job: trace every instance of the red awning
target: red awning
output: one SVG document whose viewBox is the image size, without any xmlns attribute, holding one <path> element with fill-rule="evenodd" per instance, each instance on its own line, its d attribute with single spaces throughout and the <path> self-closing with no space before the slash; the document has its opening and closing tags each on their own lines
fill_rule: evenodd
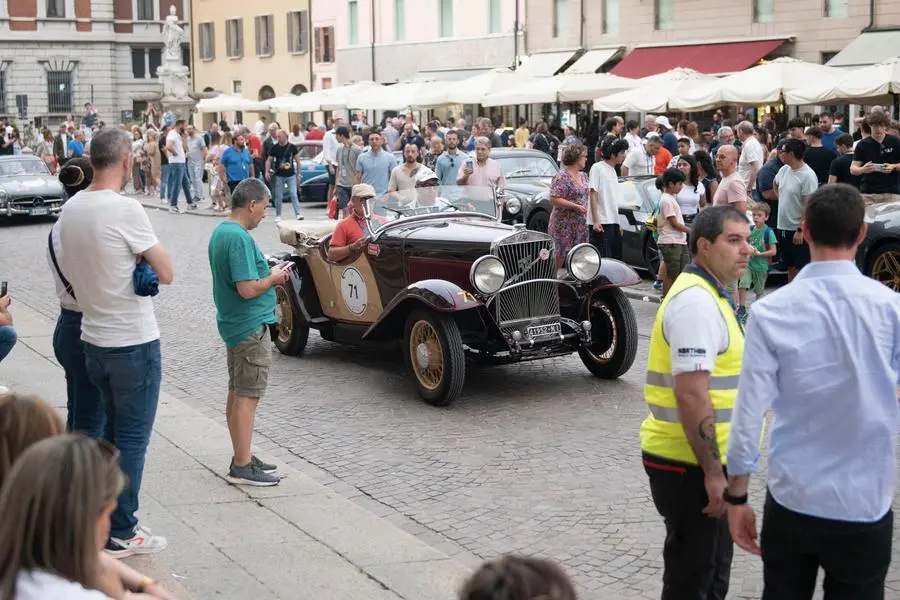
<svg viewBox="0 0 900 600">
<path fill-rule="evenodd" d="M 636 48 L 611 70 L 612 74 L 623 77 L 640 78 L 665 72 L 676 67 L 687 67 L 706 74 L 716 74 L 736 72 L 746 69 L 782 45 L 786 40 L 767 40 L 742 42 Z"/>
</svg>

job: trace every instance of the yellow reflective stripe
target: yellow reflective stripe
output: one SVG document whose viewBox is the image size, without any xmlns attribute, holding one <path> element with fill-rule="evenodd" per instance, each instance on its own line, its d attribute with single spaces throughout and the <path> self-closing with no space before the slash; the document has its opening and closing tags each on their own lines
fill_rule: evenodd
<svg viewBox="0 0 900 600">
<path fill-rule="evenodd" d="M 648 404 L 650 412 L 654 419 L 664 422 L 671 423 L 680 424 L 679 414 L 677 408 L 673 407 L 666 407 L 654 404 Z M 730 423 L 732 416 L 732 409 L 715 409 L 716 420 L 716 424 Z"/>
<path fill-rule="evenodd" d="M 729 376 L 710 376 L 708 389 L 713 390 L 735 390 L 738 386 L 739 375 L 731 375 Z M 669 373 L 647 370 L 646 384 L 658 387 L 672 388 L 674 385 L 674 377 Z"/>
</svg>

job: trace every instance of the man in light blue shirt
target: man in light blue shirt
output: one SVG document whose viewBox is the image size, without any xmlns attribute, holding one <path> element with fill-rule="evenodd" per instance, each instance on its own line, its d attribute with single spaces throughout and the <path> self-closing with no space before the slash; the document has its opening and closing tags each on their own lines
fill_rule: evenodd
<svg viewBox="0 0 900 600">
<path fill-rule="evenodd" d="M 810 247 L 812 262 L 800 271 L 795 281 L 752 305 L 727 457 L 729 483 L 726 498 L 731 535 L 738 546 L 763 558 L 765 586 L 763 600 L 811 600 L 819 567 L 824 569 L 826 597 L 858 600 L 883 599 L 885 578 L 891 558 L 892 510 L 897 466 L 895 452 L 900 411 L 896 390 L 900 368 L 900 294 L 862 275 L 852 261 L 867 231 L 863 199 L 856 189 L 841 183 L 821 187 L 809 197 L 800 227 Z M 755 515 L 747 500 L 749 476 L 760 467 L 759 431 L 770 405 L 774 413 L 761 544 L 757 546 Z"/>
<path fill-rule="evenodd" d="M 448 149 L 437 158 L 435 166 L 435 171 L 442 186 L 455 186 L 457 183 L 457 178 L 460 166 L 467 156 L 458 151 L 459 136 L 455 130 L 450 130 L 445 135 L 445 139 Z"/>
<path fill-rule="evenodd" d="M 356 168 L 357 172 L 356 183 L 365 183 L 372 186 L 378 196 L 387 193 L 391 171 L 397 166 L 397 162 L 393 154 L 384 150 L 382 136 L 374 131 L 369 138 L 370 151 L 362 152 L 357 159 Z"/>
</svg>

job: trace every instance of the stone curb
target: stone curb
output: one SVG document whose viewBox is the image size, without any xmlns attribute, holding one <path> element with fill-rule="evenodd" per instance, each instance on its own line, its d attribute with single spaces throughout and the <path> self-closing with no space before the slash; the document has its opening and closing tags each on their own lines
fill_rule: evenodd
<svg viewBox="0 0 900 600">
<path fill-rule="evenodd" d="M 232 453 L 227 427 L 162 391 L 144 478 L 140 515 L 170 539 L 169 547 L 159 554 L 125 559 L 128 563 L 151 576 L 182 600 L 208 597 L 253 598 L 293 598 L 298 590 L 278 585 L 296 565 L 309 565 L 310 573 L 298 573 L 296 584 L 325 593 L 318 597 L 451 600 L 471 568 L 305 474 L 277 460 L 283 481 L 271 488 L 236 487 L 224 481 L 224 470 Z M 15 306 L 19 343 L 46 361 L 16 357 L 29 368 L 15 378 L 26 391 L 42 394 L 58 408 L 64 407 L 64 381 L 52 350 L 53 319 L 20 301 Z M 221 572 L 259 590 L 202 587 L 210 579 L 212 585 L 229 586 L 215 577 Z M 204 588 L 202 593 L 188 594 L 181 580 Z M 39 377 L 41 381 L 28 390 L 26 382 Z M 264 461 L 268 458 L 264 450 L 253 449 Z"/>
</svg>

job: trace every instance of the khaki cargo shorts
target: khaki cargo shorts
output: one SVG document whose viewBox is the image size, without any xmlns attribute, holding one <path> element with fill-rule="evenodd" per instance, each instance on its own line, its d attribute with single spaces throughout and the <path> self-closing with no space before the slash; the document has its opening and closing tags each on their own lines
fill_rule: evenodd
<svg viewBox="0 0 900 600">
<path fill-rule="evenodd" d="M 868 206 L 885 202 L 890 202 L 900 200 L 900 194 L 886 193 L 878 193 L 874 194 L 862 194 L 862 197 L 866 206 Z"/>
<path fill-rule="evenodd" d="M 261 398 L 267 387 L 268 377 L 272 354 L 270 340 L 267 326 L 263 325 L 233 348 L 227 348 L 227 363 L 229 379 L 228 390 L 239 396 L 249 398 Z"/>
</svg>

